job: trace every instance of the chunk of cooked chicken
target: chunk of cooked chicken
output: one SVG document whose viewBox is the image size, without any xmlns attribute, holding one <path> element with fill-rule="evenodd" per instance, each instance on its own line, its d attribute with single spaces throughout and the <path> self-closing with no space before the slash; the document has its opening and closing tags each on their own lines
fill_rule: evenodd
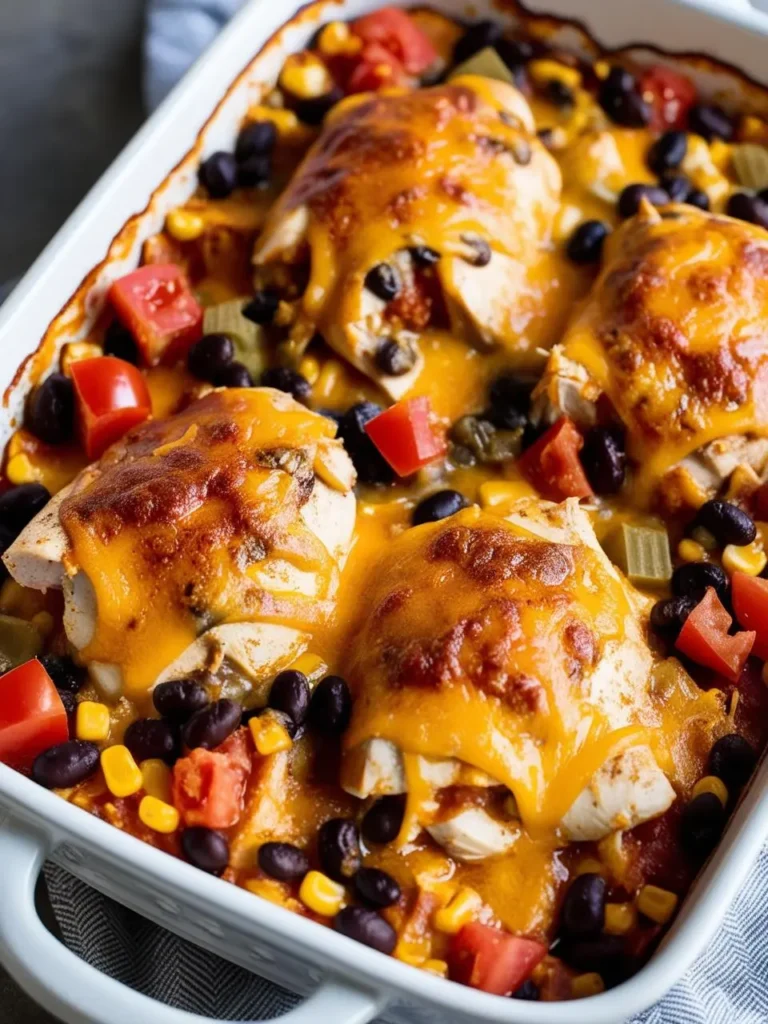
<svg viewBox="0 0 768 1024">
<path fill-rule="evenodd" d="M 331 610 L 341 567 L 348 551 L 355 519 L 354 471 L 329 419 L 309 411 L 284 393 L 270 389 L 229 389 L 212 392 L 169 419 L 148 422 L 132 431 L 78 478 L 29 524 L 3 557 L 10 574 L 21 584 L 36 588 L 63 587 L 65 599 L 66 635 L 106 696 L 139 695 L 158 682 L 226 662 L 247 680 L 256 681 L 282 666 L 305 647 L 311 630 L 323 623 Z"/>
<path fill-rule="evenodd" d="M 295 294 L 302 293 L 292 341 L 299 350 L 319 330 L 333 348 L 397 399 L 412 385 L 420 370 L 419 332 L 447 315 L 456 332 L 482 346 L 500 344 L 523 358 L 531 356 L 527 327 L 540 311 L 545 274 L 541 271 L 562 184 L 557 164 L 536 136 L 531 110 L 521 93 L 508 83 L 465 75 L 435 88 L 355 96 L 341 103 L 328 117 L 323 131 L 273 209 L 255 246 L 254 257 L 258 285 L 291 278 Z M 376 359 L 383 341 L 395 339 L 404 351 L 398 373 Z M 387 264 L 390 289 L 366 287 L 366 278 L 379 264 Z M 426 249 L 434 270 L 418 255 Z"/>
<path fill-rule="evenodd" d="M 347 674 L 355 690 L 354 714 L 345 741 L 342 786 L 359 797 L 408 792 L 408 822 L 419 821 L 439 843 L 454 844 L 456 829 L 437 828 L 435 792 L 449 786 L 505 786 L 512 792 L 523 826 L 534 836 L 558 837 L 561 842 L 604 836 L 664 812 L 674 800 L 680 726 L 700 712 L 694 687 L 661 699 L 653 688 L 654 659 L 646 641 L 648 601 L 632 588 L 602 552 L 586 511 L 572 500 L 560 505 L 525 498 L 507 509 L 504 519 L 471 507 L 448 519 L 410 529 L 396 539 L 369 577 L 367 610 L 352 643 Z M 479 816 L 455 817 L 470 859 L 503 851 L 514 827 L 488 831 L 483 817 L 478 835 L 469 836 Z M 722 701 L 711 701 L 702 717 L 722 720 Z"/>
<path fill-rule="evenodd" d="M 638 502 L 649 502 L 666 476 L 680 464 L 705 496 L 718 488 L 740 459 L 762 474 L 768 461 L 768 340 L 764 327 L 768 311 L 768 232 L 751 224 L 682 205 L 667 206 L 661 214 L 646 203 L 638 214 L 613 233 L 606 243 L 603 268 L 585 304 L 575 315 L 560 345 L 551 352 L 548 368 L 533 397 L 537 418 L 550 421 L 565 413 L 581 425 L 593 425 L 609 408 L 626 429 L 629 454 L 636 466 L 635 480 Z M 678 491 L 680 481 L 666 480 L 663 490 Z"/>
</svg>

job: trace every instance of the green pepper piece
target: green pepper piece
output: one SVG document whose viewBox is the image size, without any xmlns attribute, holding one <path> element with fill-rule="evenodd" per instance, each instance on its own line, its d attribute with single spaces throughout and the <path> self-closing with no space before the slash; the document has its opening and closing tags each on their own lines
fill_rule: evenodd
<svg viewBox="0 0 768 1024">
<path fill-rule="evenodd" d="M 242 315 L 243 306 L 249 301 L 247 296 L 208 307 L 204 310 L 203 328 L 204 334 L 217 333 L 226 334 L 231 338 L 235 348 L 235 359 L 244 364 L 257 382 L 267 364 L 266 350 L 267 343 L 264 329 Z"/>
<path fill-rule="evenodd" d="M 31 659 L 38 655 L 42 649 L 42 637 L 36 628 L 28 621 L 0 613 L 0 672 L 6 672 Z"/>
<path fill-rule="evenodd" d="M 452 70 L 449 80 L 461 75 L 476 75 L 499 80 L 514 84 L 514 76 L 497 52 L 493 47 L 486 47 Z"/>
<path fill-rule="evenodd" d="M 658 587 L 668 582 L 672 575 L 672 567 L 667 529 L 636 526 L 624 523 L 610 536 L 607 548 L 609 555 L 633 583 L 648 587 Z"/>
</svg>

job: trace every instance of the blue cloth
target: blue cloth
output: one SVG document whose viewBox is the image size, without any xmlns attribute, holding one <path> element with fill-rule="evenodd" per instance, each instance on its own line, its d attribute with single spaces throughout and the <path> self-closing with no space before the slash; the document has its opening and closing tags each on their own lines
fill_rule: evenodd
<svg viewBox="0 0 768 1024">
<path fill-rule="evenodd" d="M 160 999 L 217 1016 L 282 1013 L 293 1003 L 285 991 L 191 946 L 90 890 L 57 867 L 49 866 L 46 872 L 51 899 L 65 940 L 75 951 L 101 969 Z M 630 1024 L 768 1024 L 768 851 L 766 847 L 712 943 L 679 984 L 656 1006 Z M 239 6 L 243 0 L 150 0 L 147 17 L 145 94 L 150 110 L 156 106 Z"/>
</svg>

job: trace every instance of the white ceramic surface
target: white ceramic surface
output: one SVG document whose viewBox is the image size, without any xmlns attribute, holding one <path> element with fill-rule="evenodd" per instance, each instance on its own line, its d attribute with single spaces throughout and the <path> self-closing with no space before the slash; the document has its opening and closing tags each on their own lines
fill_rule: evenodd
<svg viewBox="0 0 768 1024">
<path fill-rule="evenodd" d="M 713 935 L 768 835 L 768 763 L 764 763 L 710 863 L 701 875 L 658 953 L 636 976 L 614 990 L 581 1001 L 541 1004 L 502 999 L 450 983 L 384 956 L 182 863 L 93 817 L 0 764 L 0 960 L 32 997 L 68 1024 L 209 1024 L 202 1018 L 155 1003 L 88 967 L 46 932 L 34 909 L 34 882 L 47 856 L 101 891 L 194 942 L 310 998 L 284 1020 L 288 1024 L 363 1024 L 378 1015 L 401 1024 L 479 1024 L 616 1024 L 658 1000 L 685 971 Z M 0 383 L 8 388 L 0 413 L 0 441 L 6 437 L 21 412 L 25 390 L 34 372 L 33 360 L 11 387 L 17 366 L 33 352 L 53 321 L 45 352 L 52 359 L 62 341 L 84 336 L 101 308 L 108 283 L 136 265 L 142 240 L 159 230 L 166 212 L 193 191 L 199 156 L 232 145 L 245 108 L 259 95 L 258 82 L 274 80 L 286 53 L 301 46 L 323 20 L 354 16 L 381 5 L 381 0 L 330 0 L 315 4 L 252 62 L 253 54 L 300 5 L 296 0 L 251 0 L 119 158 L 34 265 L 0 312 Z M 764 82 L 768 18 L 744 0 L 643 0 L 532 0 L 530 9 L 580 20 L 608 48 L 640 43 L 679 52 L 711 54 Z M 700 70 L 696 75 L 702 88 L 729 93 L 741 89 L 732 76 Z M 464 0 L 433 0 L 434 5 L 459 16 L 467 12 Z M 584 44 L 577 28 L 568 28 L 561 37 L 573 45 Z M 476 15 L 495 14 L 490 0 L 473 3 Z M 659 59 L 642 47 L 634 52 L 642 59 Z M 768 97 L 751 96 L 767 112 Z M 227 93 L 237 70 L 247 68 Z"/>
</svg>

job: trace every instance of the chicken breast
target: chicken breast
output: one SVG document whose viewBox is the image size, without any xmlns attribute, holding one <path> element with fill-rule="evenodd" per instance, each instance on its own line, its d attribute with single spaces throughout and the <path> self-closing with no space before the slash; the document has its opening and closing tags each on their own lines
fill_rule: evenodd
<svg viewBox="0 0 768 1024">
<path fill-rule="evenodd" d="M 603 268 L 587 300 L 572 321 L 561 343 L 551 354 L 547 370 L 533 398 L 537 419 L 550 423 L 565 413 L 583 427 L 612 417 L 626 429 L 628 451 L 635 465 L 634 480 L 637 501 L 646 504 L 659 496 L 672 506 L 685 502 L 687 491 L 695 505 L 713 494 L 736 465 L 744 463 L 763 476 L 768 462 L 768 343 L 763 325 L 768 314 L 768 232 L 751 224 L 682 205 L 667 206 L 662 214 L 645 202 L 638 215 L 625 223 L 606 242 Z"/>
<path fill-rule="evenodd" d="M 396 399 L 411 387 L 421 368 L 420 334 L 431 325 L 448 326 L 480 346 L 501 345 L 525 360 L 534 346 L 526 330 L 541 309 L 545 275 L 542 271 L 562 183 L 558 166 L 536 136 L 531 109 L 519 91 L 507 83 L 475 76 L 462 76 L 433 88 L 349 97 L 329 114 L 322 132 L 268 218 L 254 250 L 257 286 L 276 287 L 285 297 L 299 300 L 292 336 L 294 355 L 319 331 L 334 349 Z M 385 343 L 390 357 L 381 359 Z"/>
<path fill-rule="evenodd" d="M 355 523 L 354 471 L 330 420 L 307 410 L 284 393 L 270 389 L 230 389 L 213 392 L 167 420 L 150 421 L 126 435 L 35 518 L 3 556 L 10 573 L 21 584 L 39 589 L 64 588 L 66 635 L 106 697 L 139 696 L 156 683 L 202 669 L 216 670 L 224 663 L 246 681 L 256 681 L 287 663 L 305 648 L 312 630 L 323 623 L 329 615 Z"/>
<path fill-rule="evenodd" d="M 675 798 L 675 735 L 698 711 L 694 687 L 663 702 L 653 690 L 654 659 L 646 641 L 648 601 L 632 588 L 601 550 L 586 511 L 573 499 L 559 506 L 530 497 L 514 504 L 503 519 L 471 507 L 448 519 L 411 529 L 397 538 L 369 577 L 368 609 L 352 643 L 347 674 L 356 691 L 353 718 L 345 739 L 342 786 L 359 797 L 408 792 L 408 821 L 419 821 L 435 840 L 461 859 L 477 859 L 505 851 L 519 831 L 513 822 L 501 824 L 475 800 L 447 816 L 439 811 L 439 793 L 450 787 L 507 787 L 525 830 L 565 842 L 602 837 L 664 812 Z M 664 725 L 673 704 L 675 723 Z"/>
</svg>

